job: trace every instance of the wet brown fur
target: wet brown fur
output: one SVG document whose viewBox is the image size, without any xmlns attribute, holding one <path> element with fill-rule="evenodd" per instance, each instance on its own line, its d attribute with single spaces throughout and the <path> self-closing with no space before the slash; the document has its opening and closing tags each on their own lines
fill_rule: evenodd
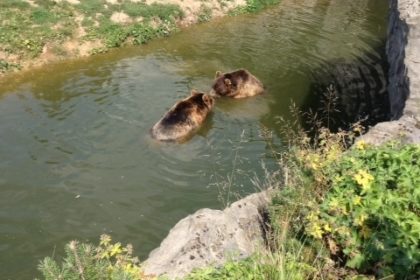
<svg viewBox="0 0 420 280">
<path fill-rule="evenodd" d="M 242 98 L 249 97 L 261 94 L 264 92 L 264 87 L 262 83 L 254 76 L 248 71 L 243 69 L 240 69 L 235 71 L 227 73 L 216 72 L 216 78 L 213 84 L 211 89 L 210 94 L 214 96 L 224 96 L 234 98 Z"/>
<path fill-rule="evenodd" d="M 212 109 L 214 105 L 214 99 L 210 96 L 206 94 L 192 91 L 190 96 L 187 98 L 178 102 L 152 127 L 151 132 L 152 137 L 161 141 L 181 141 L 187 138 L 200 127 L 205 120 L 208 114 Z"/>
</svg>

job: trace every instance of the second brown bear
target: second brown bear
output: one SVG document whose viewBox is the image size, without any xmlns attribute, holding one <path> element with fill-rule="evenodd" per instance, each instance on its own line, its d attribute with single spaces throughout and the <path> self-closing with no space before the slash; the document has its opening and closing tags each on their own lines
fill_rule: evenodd
<svg viewBox="0 0 420 280">
<path fill-rule="evenodd" d="M 264 87 L 262 83 L 253 75 L 249 71 L 242 69 L 240 69 L 235 71 L 227 73 L 216 72 L 216 77 L 209 94 L 213 96 L 224 96 L 234 98 L 244 98 L 258 95 L 264 93 Z"/>
</svg>

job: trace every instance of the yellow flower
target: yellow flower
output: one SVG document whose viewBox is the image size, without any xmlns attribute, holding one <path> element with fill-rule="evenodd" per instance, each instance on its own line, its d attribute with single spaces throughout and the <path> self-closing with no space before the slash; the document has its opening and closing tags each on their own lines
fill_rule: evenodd
<svg viewBox="0 0 420 280">
<path fill-rule="evenodd" d="M 338 158 L 342 152 L 340 148 L 336 145 L 335 145 L 331 147 L 331 148 L 327 153 L 326 158 L 327 162 L 332 162 L 338 159 Z"/>
<path fill-rule="evenodd" d="M 361 205 L 361 197 L 359 196 L 355 196 L 353 199 L 353 204 L 356 205 Z"/>
<path fill-rule="evenodd" d="M 319 167 L 317 163 L 316 162 L 312 162 L 310 166 L 312 168 L 310 169 L 317 170 L 318 170 Z"/>
<path fill-rule="evenodd" d="M 363 170 L 359 170 L 353 177 L 356 182 L 361 186 L 363 191 L 365 192 L 369 190 L 370 190 L 371 185 L 374 180 L 374 177 L 370 174 L 367 172 Z"/>
<path fill-rule="evenodd" d="M 348 228 L 346 227 L 340 227 L 335 230 L 335 231 L 341 235 L 348 236 L 350 235 L 350 232 Z"/>
<path fill-rule="evenodd" d="M 321 165 L 320 164 L 320 160 L 318 155 L 314 154 L 310 156 L 308 156 L 307 161 L 308 161 L 307 166 L 311 169 L 316 171 L 317 170 L 318 170 Z"/>
<path fill-rule="evenodd" d="M 317 213 L 313 211 L 312 212 L 311 211 L 307 217 L 308 221 L 312 222 L 317 221 L 318 221 L 318 218 L 319 220 Z"/>
<path fill-rule="evenodd" d="M 105 251 L 100 254 L 100 259 L 108 259 L 109 257 L 109 255 L 107 251 Z"/>
<path fill-rule="evenodd" d="M 368 217 L 368 215 L 367 215 L 363 213 L 364 214 L 362 214 L 354 220 L 354 223 L 359 226 L 361 226 L 365 223 L 364 222 Z"/>
<path fill-rule="evenodd" d="M 119 243 L 117 243 L 113 245 L 110 250 L 109 254 L 110 256 L 114 256 L 119 254 L 123 252 L 122 251 L 121 244 Z"/>
<path fill-rule="evenodd" d="M 135 266 L 134 265 L 129 263 L 125 265 L 124 270 L 127 274 L 131 274 L 133 276 L 140 275 L 141 271 L 139 267 Z"/>
<path fill-rule="evenodd" d="M 322 237 L 323 231 L 320 226 L 319 224 L 313 223 L 311 226 L 310 231 L 309 233 L 314 237 L 318 239 L 321 239 Z"/>
<path fill-rule="evenodd" d="M 356 143 L 356 148 L 359 150 L 365 150 L 368 145 L 365 141 L 361 140 Z"/>
<path fill-rule="evenodd" d="M 326 233 L 327 232 L 331 232 L 332 230 L 329 224 L 328 223 L 324 224 L 324 227 L 323 227 Z"/>
</svg>

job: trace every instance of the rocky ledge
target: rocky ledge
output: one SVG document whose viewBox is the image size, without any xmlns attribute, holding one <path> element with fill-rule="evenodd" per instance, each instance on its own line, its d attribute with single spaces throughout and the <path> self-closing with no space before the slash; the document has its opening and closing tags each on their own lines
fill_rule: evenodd
<svg viewBox="0 0 420 280">
<path fill-rule="evenodd" d="M 151 252 L 150 256 L 144 263 L 145 273 L 149 275 L 164 275 L 171 279 L 183 277 L 194 269 L 212 265 L 216 266 L 221 265 L 226 261 L 246 258 L 259 249 L 264 248 L 265 226 L 265 218 L 266 209 L 270 199 L 269 191 L 265 191 L 245 197 L 224 210 L 201 209 L 178 222 L 171 230 L 158 248 Z"/>
<path fill-rule="evenodd" d="M 390 4 L 390 11 L 388 32 L 387 53 L 389 65 L 389 84 L 388 89 L 390 97 L 391 113 L 391 117 L 392 121 L 380 123 L 371 128 L 368 133 L 360 138 L 369 143 L 376 144 L 380 144 L 390 140 L 400 140 L 405 143 L 420 143 L 420 0 L 389 0 Z"/>
</svg>

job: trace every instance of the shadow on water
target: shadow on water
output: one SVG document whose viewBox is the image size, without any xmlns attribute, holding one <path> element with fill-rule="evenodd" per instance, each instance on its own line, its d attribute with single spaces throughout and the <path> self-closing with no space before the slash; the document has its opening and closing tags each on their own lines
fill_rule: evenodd
<svg viewBox="0 0 420 280">
<path fill-rule="evenodd" d="M 353 123 L 359 122 L 365 127 L 369 127 L 374 125 L 379 122 L 390 120 L 390 108 L 388 90 L 387 91 L 388 81 L 387 76 L 388 70 L 388 66 L 386 58 L 385 47 L 386 42 L 383 42 L 380 46 L 376 47 L 373 52 L 366 53 L 349 62 L 338 60 L 327 62 L 321 67 L 315 70 L 311 78 L 312 80 L 309 91 L 300 108 L 305 115 L 302 119 L 302 123 L 309 132 L 313 127 L 312 125 L 314 120 L 318 121 L 322 126 L 330 128 L 332 131 L 345 130 L 349 129 Z"/>
</svg>

